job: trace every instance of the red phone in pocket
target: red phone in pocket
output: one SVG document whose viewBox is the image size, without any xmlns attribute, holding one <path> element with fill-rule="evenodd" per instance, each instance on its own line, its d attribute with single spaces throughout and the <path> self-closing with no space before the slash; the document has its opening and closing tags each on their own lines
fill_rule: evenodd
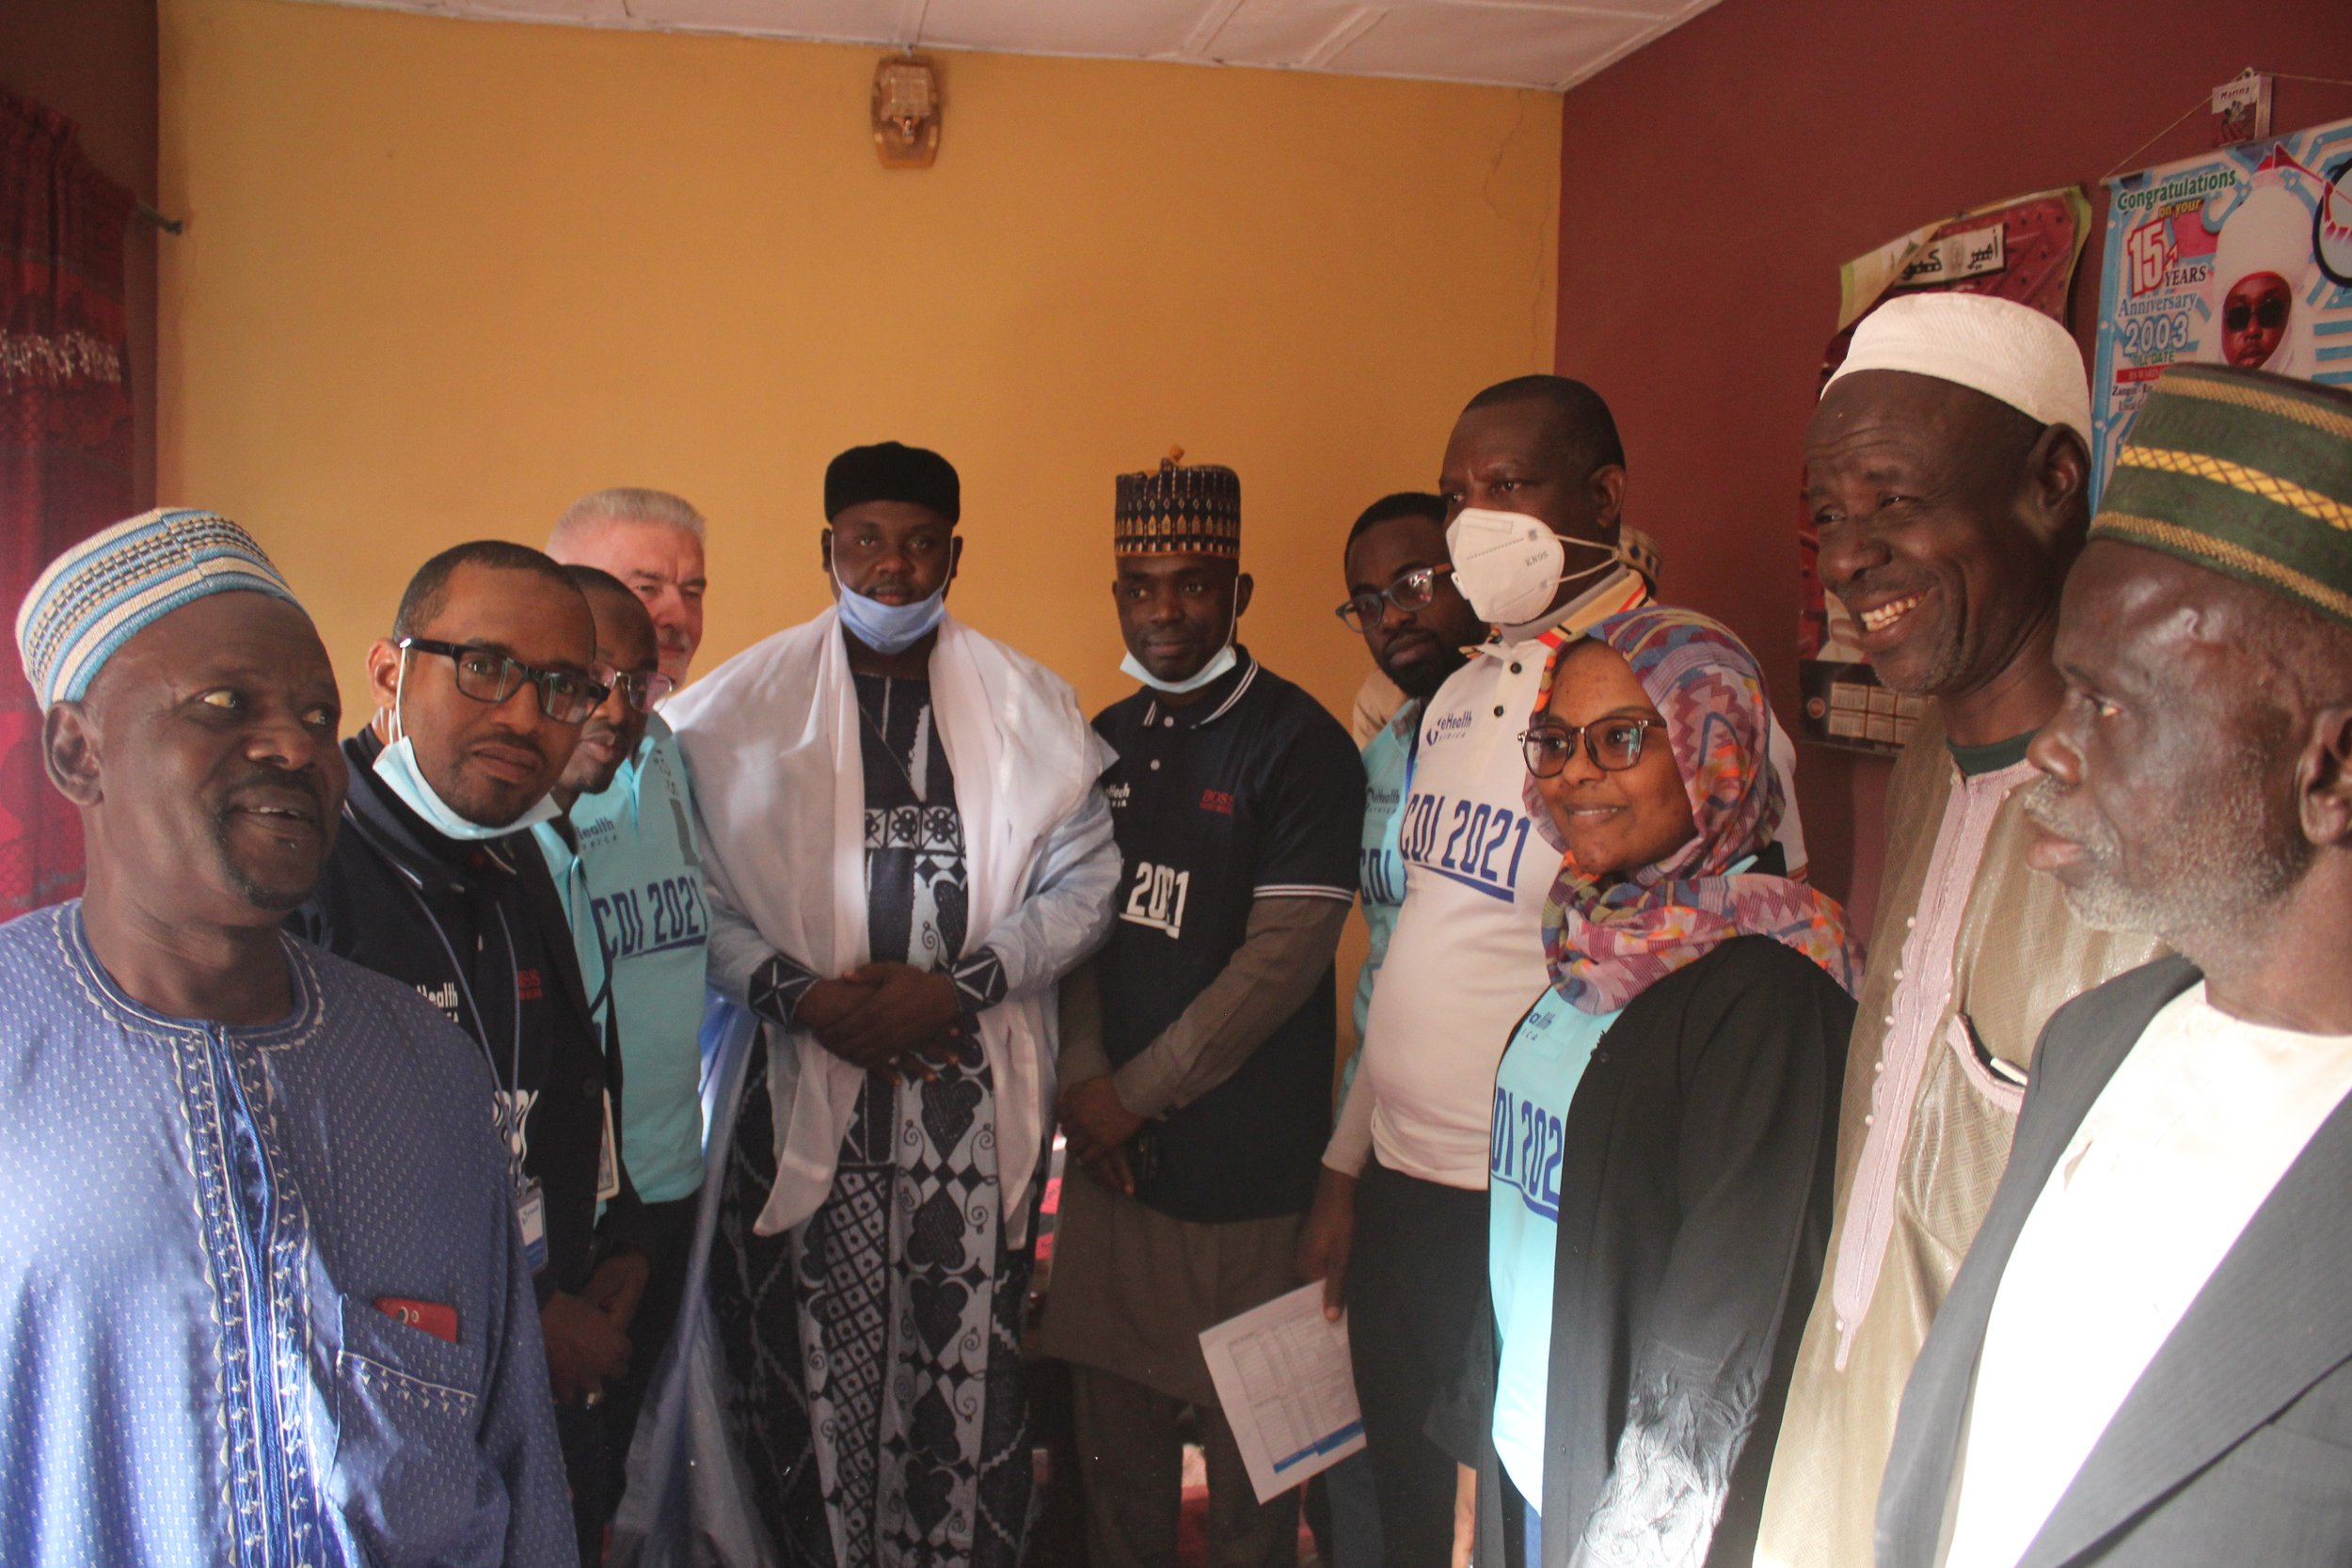
<svg viewBox="0 0 2352 1568">
<path fill-rule="evenodd" d="M 454 1307 L 388 1296 L 376 1298 L 373 1304 L 376 1309 L 393 1320 L 417 1328 L 453 1345 L 458 1342 L 458 1323 Z"/>
</svg>

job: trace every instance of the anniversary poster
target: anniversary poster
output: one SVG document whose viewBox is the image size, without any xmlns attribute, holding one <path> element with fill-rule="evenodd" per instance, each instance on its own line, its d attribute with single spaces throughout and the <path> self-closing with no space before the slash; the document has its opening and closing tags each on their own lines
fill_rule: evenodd
<svg viewBox="0 0 2352 1568">
<path fill-rule="evenodd" d="M 2090 207 L 2080 189 L 2069 186 L 1989 205 L 1912 231 L 1841 267 L 1838 325 L 1825 350 L 1817 388 L 1842 363 L 1855 325 L 1886 299 L 1934 291 L 1987 293 L 2032 307 L 2063 323 L 2074 272 L 2088 234 Z M 1909 739 L 1927 700 L 1897 693 L 1880 685 L 1858 647 L 1858 628 L 1841 602 L 1825 591 L 1818 571 L 1818 535 L 1801 493 L 1799 506 L 1801 583 L 1800 674 L 1804 737 L 1819 743 L 1890 754 Z"/>
<path fill-rule="evenodd" d="M 2176 359 L 2221 362 L 2352 388 L 2352 120 L 2340 120 L 2288 135 L 2263 137 L 2108 181 L 2109 224 L 2104 251 L 2092 388 L 2096 483 L 2102 486 L 2149 384 Z"/>
</svg>

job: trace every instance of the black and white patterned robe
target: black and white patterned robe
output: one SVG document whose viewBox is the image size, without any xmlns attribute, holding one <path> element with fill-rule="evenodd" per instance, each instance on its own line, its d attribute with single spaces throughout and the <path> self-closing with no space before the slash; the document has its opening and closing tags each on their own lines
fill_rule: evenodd
<svg viewBox="0 0 2352 1568">
<path fill-rule="evenodd" d="M 777 1173 L 765 1053 L 751 1062 L 725 1169 L 711 1259 L 710 1300 L 732 1386 L 728 1420 L 755 1480 L 755 1505 L 783 1562 L 794 1568 L 1016 1568 L 1026 1531 L 1033 1486 L 1019 1338 L 1030 1258 L 1006 1245 L 1007 1203 L 999 1186 L 993 1087 L 977 1038 L 971 1030 L 931 1080 L 867 1076 L 841 1146 L 831 1195 L 807 1220 L 785 1234 L 761 1238 L 752 1230 Z M 961 819 L 927 681 L 859 674 L 869 949 L 874 959 L 946 970 L 965 949 L 968 901 Z"/>
</svg>

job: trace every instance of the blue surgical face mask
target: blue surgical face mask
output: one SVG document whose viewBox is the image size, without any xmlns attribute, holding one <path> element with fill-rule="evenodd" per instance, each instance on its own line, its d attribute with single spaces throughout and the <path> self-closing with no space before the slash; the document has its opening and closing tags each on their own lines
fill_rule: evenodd
<svg viewBox="0 0 2352 1568">
<path fill-rule="evenodd" d="M 1237 667 L 1238 657 L 1230 641 L 1192 676 L 1181 681 L 1168 681 L 1152 674 L 1131 652 L 1123 657 L 1120 666 L 1121 673 L 1153 689 L 1168 694 L 1185 694 L 1203 689 Z"/>
<path fill-rule="evenodd" d="M 412 740 L 405 734 L 400 711 L 409 654 L 402 650 L 391 721 L 394 738 L 385 746 L 374 762 L 373 770 L 389 789 L 437 832 L 453 841 L 483 842 L 523 831 L 562 815 L 550 795 L 545 796 L 509 825 L 492 827 L 471 821 L 448 805 L 426 780 L 416 758 Z"/>
<path fill-rule="evenodd" d="M 1132 652 L 1124 656 L 1120 666 L 1121 673 L 1152 689 L 1171 695 L 1182 695 L 1201 689 L 1233 670 L 1239 662 L 1234 644 L 1238 615 L 1229 622 L 1228 633 L 1223 644 L 1193 675 L 1179 681 L 1168 681 L 1153 675 Z"/>
<path fill-rule="evenodd" d="M 935 629 L 943 618 L 946 582 L 926 599 L 904 605 L 887 605 L 846 588 L 834 574 L 839 616 L 844 626 L 869 649 L 883 655 L 898 655 Z"/>
</svg>

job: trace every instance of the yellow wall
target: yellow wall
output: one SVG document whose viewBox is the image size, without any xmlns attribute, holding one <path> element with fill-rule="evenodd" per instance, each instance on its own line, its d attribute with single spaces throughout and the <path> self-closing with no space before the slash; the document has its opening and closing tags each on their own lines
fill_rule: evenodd
<svg viewBox="0 0 2352 1568">
<path fill-rule="evenodd" d="M 688 494 L 713 520 L 706 667 L 825 602 L 815 547 L 822 464 L 846 444 L 890 437 L 938 447 L 963 474 L 968 546 L 954 609 L 1072 677 L 1090 706 L 1121 694 L 1107 587 L 1111 475 L 1152 463 L 1172 441 L 1243 475 L 1248 563 L 1260 582 L 1244 638 L 1343 713 L 1364 657 L 1333 618 L 1341 531 L 1375 495 L 1431 482 L 1452 411 L 1483 383 L 1549 365 L 1559 136 L 1556 95 L 1240 70 L 943 54 L 947 117 L 941 160 L 929 172 L 882 171 L 866 125 L 874 49 L 446 20 L 277 0 L 165 0 L 163 207 L 190 223 L 165 249 L 162 499 L 217 507 L 255 529 L 318 617 L 353 703 L 365 642 L 386 629 L 401 583 L 436 548 L 483 534 L 537 542 L 568 499 L 606 483 L 657 484 Z"/>
<path fill-rule="evenodd" d="M 218 508 L 255 530 L 317 617 L 354 709 L 364 698 L 359 660 L 416 565 L 446 545 L 491 534 L 536 544 L 569 499 L 608 483 L 675 488 L 710 516 L 712 589 L 702 669 L 825 604 L 816 550 L 822 465 L 845 445 L 892 437 L 940 449 L 963 475 L 967 552 L 953 608 L 1071 677 L 1090 711 L 1126 691 L 1107 591 L 1112 474 L 1153 464 L 1171 442 L 1243 475 L 1246 564 L 1259 580 L 1244 640 L 1343 715 L 1366 665 L 1361 644 L 1332 618 L 1345 524 L 1379 493 L 1431 484 L 1453 412 L 1481 385 L 1550 365 L 1560 110 L 1556 95 L 1235 70 L 958 54 L 940 55 L 948 112 L 940 161 L 928 172 L 882 171 L 866 123 L 875 49 L 455 21 L 277 0 L 163 0 L 162 206 L 189 224 L 163 251 L 160 498 Z"/>
</svg>

